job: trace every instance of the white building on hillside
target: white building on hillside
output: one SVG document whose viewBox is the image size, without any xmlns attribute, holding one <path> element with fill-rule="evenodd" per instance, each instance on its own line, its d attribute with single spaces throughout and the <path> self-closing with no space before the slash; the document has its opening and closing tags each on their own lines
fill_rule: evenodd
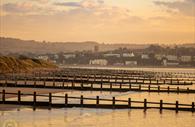
<svg viewBox="0 0 195 127">
<path fill-rule="evenodd" d="M 37 59 L 48 61 L 49 59 L 50 58 L 46 55 L 40 55 L 42 56 L 38 56 Z"/>
<path fill-rule="evenodd" d="M 155 57 L 157 60 L 162 60 L 165 56 L 166 55 L 160 54 L 156 54 Z"/>
<path fill-rule="evenodd" d="M 178 59 L 178 57 L 174 55 L 168 55 L 166 56 L 167 60 L 172 61 L 177 61 Z"/>
<path fill-rule="evenodd" d="M 77 56 L 74 54 L 65 54 L 63 55 L 65 59 L 74 58 Z"/>
<path fill-rule="evenodd" d="M 120 57 L 120 54 L 106 53 L 108 54 L 104 54 L 104 57 Z"/>
<path fill-rule="evenodd" d="M 191 62 L 192 61 L 192 57 L 190 56 L 181 56 L 180 58 L 181 62 Z"/>
<path fill-rule="evenodd" d="M 134 57 L 135 56 L 134 53 L 123 53 L 122 56 L 125 57 Z"/>
<path fill-rule="evenodd" d="M 125 65 L 128 66 L 136 66 L 137 65 L 137 61 L 125 61 Z"/>
<path fill-rule="evenodd" d="M 105 59 L 93 59 L 95 60 L 90 60 L 89 63 L 91 65 L 99 65 L 104 66 L 108 64 L 108 61 Z"/>
<path fill-rule="evenodd" d="M 149 59 L 149 55 L 147 54 L 142 54 L 141 57 L 141 59 Z"/>
</svg>

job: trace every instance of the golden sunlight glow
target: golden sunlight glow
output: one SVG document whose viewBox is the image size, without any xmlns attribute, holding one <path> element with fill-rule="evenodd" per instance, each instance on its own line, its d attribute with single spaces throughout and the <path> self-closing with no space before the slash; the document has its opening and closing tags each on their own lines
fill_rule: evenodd
<svg viewBox="0 0 195 127">
<path fill-rule="evenodd" d="M 0 36 L 13 37 L 24 39 L 44 40 L 51 41 L 85 41 L 90 40 L 108 43 L 164 43 L 188 43 L 195 42 L 195 10 L 194 12 L 195 0 L 137 0 L 139 1 L 131 0 L 68 0 L 64 1 L 62 0 L 34 0 L 30 1 L 26 0 L 1 0 L 0 7 Z"/>
</svg>

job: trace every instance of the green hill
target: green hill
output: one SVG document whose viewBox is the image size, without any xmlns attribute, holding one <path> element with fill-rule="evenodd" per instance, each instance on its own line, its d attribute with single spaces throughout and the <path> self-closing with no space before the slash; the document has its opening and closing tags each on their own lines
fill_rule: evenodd
<svg viewBox="0 0 195 127">
<path fill-rule="evenodd" d="M 36 59 L 26 58 L 25 57 L 21 58 L 17 58 L 4 56 L 0 56 L 0 73 L 17 72 L 31 71 L 32 69 L 36 69 L 41 68 L 39 69 L 50 68 L 57 68 L 57 66 L 47 61 L 40 60 Z"/>
</svg>

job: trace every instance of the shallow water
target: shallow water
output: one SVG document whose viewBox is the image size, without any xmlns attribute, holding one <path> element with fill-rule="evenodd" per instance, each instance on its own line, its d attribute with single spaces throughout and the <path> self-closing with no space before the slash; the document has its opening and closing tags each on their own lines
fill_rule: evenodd
<svg viewBox="0 0 195 127">
<path fill-rule="evenodd" d="M 184 112 L 180 111 L 179 113 L 175 113 L 175 111 L 163 110 L 162 114 L 156 109 L 149 109 L 145 112 L 142 110 L 135 109 L 129 110 L 130 109 L 116 110 L 99 109 L 77 108 L 70 108 L 54 109 L 50 110 L 46 109 L 36 109 L 36 111 L 33 111 L 32 108 L 22 107 L 18 106 L 17 108 L 6 108 L 6 111 L 0 111 L 1 124 L 5 124 L 5 122 L 11 122 L 17 125 L 17 127 L 49 127 L 59 127 L 63 126 L 68 127 L 105 127 L 103 126 L 110 127 L 127 127 L 131 126 L 136 127 L 144 127 L 142 126 L 149 127 L 153 126 L 156 127 L 194 127 L 195 123 L 195 113 L 188 112 Z M 192 104 L 190 103 L 195 100 L 195 96 L 192 94 L 168 94 L 164 93 L 160 94 L 156 93 L 134 92 L 127 92 L 123 93 L 117 92 L 92 92 L 68 91 L 66 92 L 57 93 L 54 95 L 58 95 L 62 96 L 67 93 L 71 96 L 77 96 L 84 95 L 84 97 L 94 97 L 100 94 L 100 98 L 111 98 L 115 95 L 117 99 L 126 99 L 130 97 L 134 100 L 142 100 L 146 98 L 150 101 L 155 101 L 159 102 L 160 98 L 167 102 L 174 102 L 178 100 L 182 103 Z M 54 98 L 53 103 L 59 103 L 59 102 L 63 103 L 65 99 Z M 21 99 L 23 100 L 31 100 L 34 98 L 26 96 Z M 70 103 L 79 103 L 79 100 L 69 100 Z M 48 98 L 42 98 L 37 99 L 40 100 L 48 101 Z M 84 101 L 84 103 L 96 103 L 89 101 Z M 8 100 L 17 100 L 17 98 L 11 98 Z"/>
<path fill-rule="evenodd" d="M 156 109 L 149 109 L 145 112 L 142 110 L 137 110 L 135 109 L 131 110 L 127 109 L 121 110 L 94 109 L 80 108 L 70 108 L 54 109 L 50 110 L 46 109 L 37 109 L 33 112 L 32 108 L 26 107 L 11 107 L 7 106 L 6 110 L 0 110 L 0 127 L 9 127 L 5 125 L 15 125 L 12 127 L 63 127 L 61 126 L 70 127 L 131 127 L 129 126 L 136 127 L 195 127 L 195 113 L 178 111 L 180 112 L 175 114 L 175 111 L 165 110 L 161 113 Z M 133 100 L 138 100 L 143 101 L 146 97 L 148 101 L 152 101 L 159 102 L 161 99 L 165 102 L 173 102 L 173 103 L 177 100 L 181 103 L 192 104 L 190 103 L 195 102 L 195 96 L 194 94 L 158 93 L 136 92 L 127 92 L 123 93 L 117 92 L 95 92 L 87 91 L 83 92 L 70 90 L 63 92 L 54 94 L 57 95 L 64 96 L 65 92 L 70 96 L 77 96 L 84 95 L 84 97 L 91 97 L 95 98 L 98 94 L 102 98 L 106 98 L 110 99 L 114 96 L 118 99 L 128 100 L 126 99 L 130 98 Z M 195 69 L 171 69 L 161 68 L 153 69 L 149 68 L 144 70 L 162 71 L 181 72 L 190 72 L 195 73 Z M 64 102 L 64 99 L 54 98 L 53 103 Z M 32 100 L 32 97 L 24 96 L 26 97 L 22 97 L 22 100 Z M 70 100 L 70 103 L 79 103 L 79 100 Z M 48 101 L 48 98 L 38 98 L 37 101 L 42 100 Z M 84 103 L 96 103 L 89 101 L 84 101 Z M 15 100 L 18 98 L 11 98 L 8 100 Z M 135 70 L 138 68 L 133 68 L 131 69 Z M 190 88 L 195 88 L 194 85 Z M 182 86 L 185 88 L 188 86 Z"/>
<path fill-rule="evenodd" d="M 13 124 L 17 127 L 63 127 L 61 126 L 70 127 L 127 127 L 131 126 L 136 127 L 188 127 L 194 127 L 195 123 L 195 114 L 188 112 L 182 112 L 176 113 L 172 111 L 168 111 L 164 110 L 161 114 L 158 110 L 149 110 L 145 112 L 142 110 L 112 110 L 92 109 L 72 108 L 66 109 L 62 109 L 42 110 L 40 109 L 35 111 L 31 111 L 33 110 L 28 108 L 24 108 L 19 111 L 15 110 L 11 111 L 0 111 L 0 121 L 1 125 L 5 124 L 9 122 Z"/>
</svg>

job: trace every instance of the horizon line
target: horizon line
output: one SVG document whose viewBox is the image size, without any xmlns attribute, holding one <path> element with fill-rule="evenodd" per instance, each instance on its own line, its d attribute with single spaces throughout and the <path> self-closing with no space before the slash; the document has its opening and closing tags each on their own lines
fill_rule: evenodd
<svg viewBox="0 0 195 127">
<path fill-rule="evenodd" d="M 78 41 L 50 41 L 44 40 L 28 39 L 24 39 L 15 37 L 5 36 L 0 36 L 0 38 L 12 39 L 16 39 L 24 41 L 34 41 L 38 43 L 81 43 L 92 42 L 97 43 L 101 45 L 102 44 L 111 45 L 181 45 L 190 44 L 194 44 L 195 42 L 195 41 L 193 42 L 173 42 L 170 44 L 170 42 L 148 42 L 150 43 L 142 42 L 117 42 L 114 43 L 110 42 L 101 42 L 92 40 Z"/>
</svg>

